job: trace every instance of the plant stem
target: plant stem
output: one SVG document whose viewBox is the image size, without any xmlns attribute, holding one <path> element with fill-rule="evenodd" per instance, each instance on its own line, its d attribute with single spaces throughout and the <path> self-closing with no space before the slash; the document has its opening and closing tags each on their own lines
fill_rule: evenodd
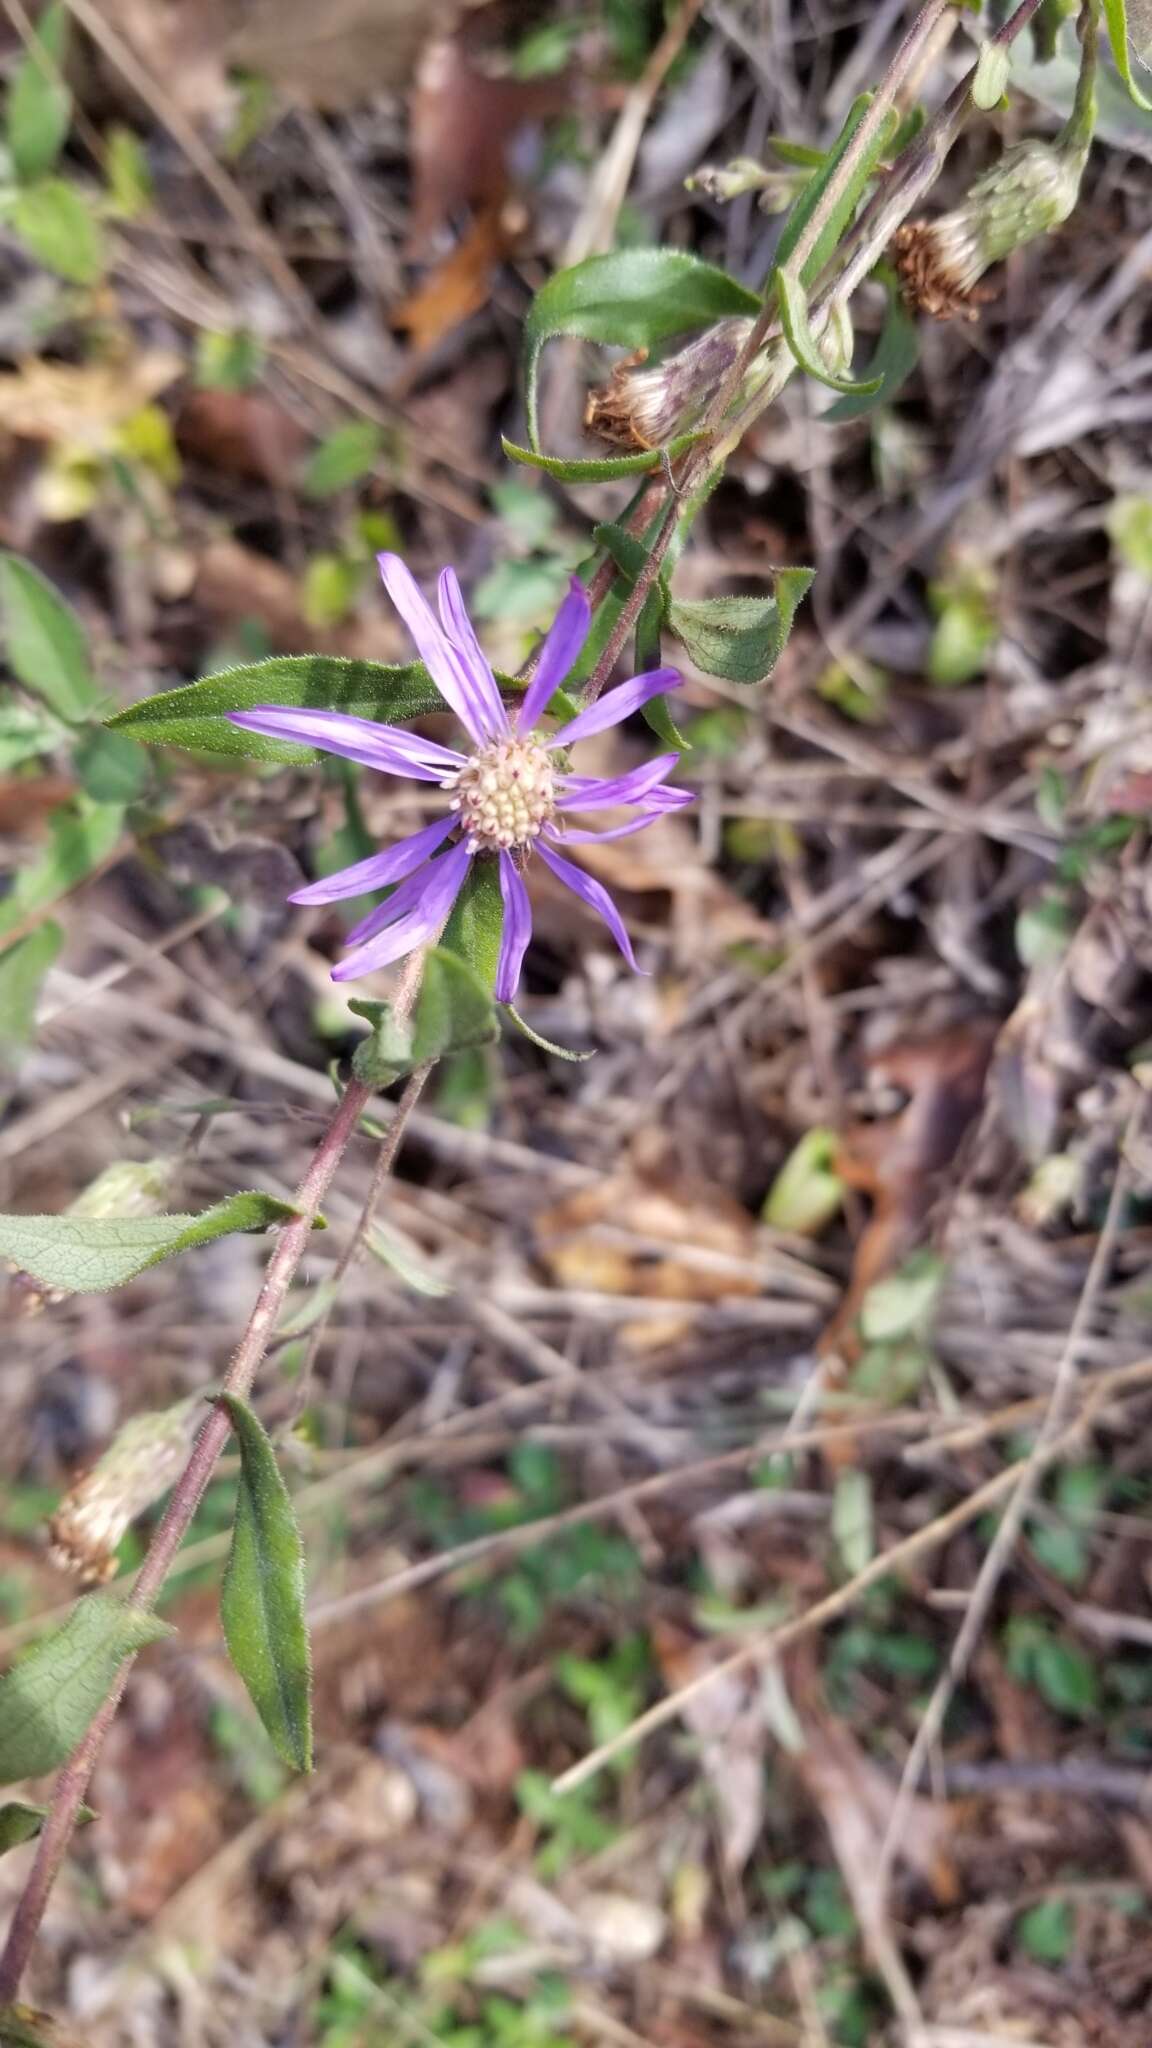
<svg viewBox="0 0 1152 2048">
<path fill-rule="evenodd" d="M 281 1230 L 250 1317 L 224 1379 L 222 1391 L 247 1399 L 307 1245 L 316 1216 L 349 1142 L 374 1092 L 370 1084 L 350 1080 L 305 1172 L 295 1196 L 296 1215 Z M 13 1916 L 0 1965 L 0 2008 L 15 2000 L 106 1734 L 118 1708 L 133 1660 L 129 1658 L 78 1747 L 59 1773 L 31 1870 Z M 225 1411 L 214 1405 L 200 1431 L 133 1587 L 132 1606 L 152 1609 L 190 1525 L 231 1429 Z M 412 1076 L 382 1148 L 373 1183 L 375 1193 L 395 1158 L 409 1117 L 430 1067 Z M 397 1015 L 407 1015 L 416 999 L 423 967 L 422 952 L 407 961 L 393 1005 Z"/>
</svg>

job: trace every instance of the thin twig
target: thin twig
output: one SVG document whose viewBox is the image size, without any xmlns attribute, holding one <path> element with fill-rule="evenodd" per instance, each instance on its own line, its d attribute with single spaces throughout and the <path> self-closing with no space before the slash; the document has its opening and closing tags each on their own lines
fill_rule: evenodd
<svg viewBox="0 0 1152 2048">
<path fill-rule="evenodd" d="M 610 1740 L 603 1743 L 556 1779 L 552 1788 L 558 1794 L 571 1790 L 589 1779 L 616 1757 L 683 1712 L 685 1705 L 724 1678 L 745 1671 L 848 1610 L 867 1589 L 925 1551 L 935 1549 L 1011 1491 L 1019 1482 L 1019 1469 L 1009 1465 L 945 1513 L 875 1557 L 861 1572 L 793 1619 L 752 1638 L 739 1649 L 651 1707 Z M 1087 1427 L 1100 1403 L 1092 1399 L 1073 1423 L 1039 1453 L 1044 1469 L 1067 1451 Z"/>
<path fill-rule="evenodd" d="M 1127 1156 L 1139 1129 L 1145 1102 L 1140 1095 L 1129 1118 L 1107 1210 L 1069 1331 L 1058 1361 L 1047 1406 L 1032 1452 L 1022 1464 L 1008 1468 L 1013 1487 L 1008 1506 L 983 1560 L 947 1664 L 930 1697 L 906 1761 L 881 1851 L 877 1885 L 883 1896 L 923 1768 L 938 1736 L 957 1685 L 961 1682 L 984 1629 L 992 1603 L 1042 1479 L 1052 1461 L 1054 1441 L 1061 1428 L 1074 1391 L 1082 1342 L 1096 1309 L 1116 1247 L 1122 1211 L 1133 1180 Z"/>
</svg>

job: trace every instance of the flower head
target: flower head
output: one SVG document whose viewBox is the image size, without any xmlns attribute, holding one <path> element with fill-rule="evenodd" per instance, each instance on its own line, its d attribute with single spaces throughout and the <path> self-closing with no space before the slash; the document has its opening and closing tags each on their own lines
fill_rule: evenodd
<svg viewBox="0 0 1152 2048">
<path fill-rule="evenodd" d="M 752 328 L 751 318 L 734 316 L 724 319 L 656 365 L 644 368 L 647 351 L 642 350 L 615 365 L 607 384 L 590 392 L 585 408 L 585 426 L 610 444 L 633 450 L 655 449 L 694 425 L 739 354 Z"/>
<path fill-rule="evenodd" d="M 891 246 L 907 300 L 913 307 L 941 320 L 958 316 L 975 321 L 981 304 L 989 295 L 978 283 L 987 270 L 1017 249 L 1053 230 L 1067 219 L 1076 204 L 1085 158 L 1084 148 L 1030 139 L 1006 151 L 998 163 L 976 180 L 961 206 L 933 221 L 909 221 L 897 231 Z"/>
<path fill-rule="evenodd" d="M 496 859 L 505 912 L 495 991 L 502 1002 L 514 998 L 531 930 L 530 906 L 522 870 L 534 849 L 557 878 L 600 914 L 630 966 L 637 967 L 627 932 L 604 886 L 562 856 L 559 847 L 623 837 L 692 800 L 690 793 L 666 786 L 679 755 L 667 753 L 621 776 L 603 780 L 575 775 L 557 758 L 577 740 L 613 727 L 654 697 L 679 686 L 679 672 L 663 667 L 622 683 L 550 735 L 537 730 L 551 698 L 572 669 L 586 638 L 591 616 L 587 594 L 576 579 L 541 647 L 533 677 L 519 705 L 507 708 L 468 617 L 456 576 L 449 568 L 440 574 L 437 617 L 398 556 L 380 555 L 381 575 L 430 675 L 471 740 L 471 752 L 462 753 L 401 728 L 332 711 L 266 706 L 229 715 L 235 724 L 267 736 L 307 744 L 391 774 L 437 784 L 447 796 L 446 816 L 389 848 L 296 892 L 290 900 L 307 905 L 325 904 L 394 884 L 391 895 L 348 935 L 353 951 L 333 969 L 333 980 L 349 980 L 374 972 L 438 937 L 475 859 Z M 569 827 L 570 816 L 613 807 L 626 809 L 625 821 L 603 830 Z"/>
</svg>

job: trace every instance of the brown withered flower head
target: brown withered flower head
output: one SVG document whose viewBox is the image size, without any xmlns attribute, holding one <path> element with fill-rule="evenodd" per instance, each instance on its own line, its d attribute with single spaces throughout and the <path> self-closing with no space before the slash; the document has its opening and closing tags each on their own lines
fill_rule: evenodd
<svg viewBox="0 0 1152 2048">
<path fill-rule="evenodd" d="M 715 325 L 655 366 L 645 367 L 647 351 L 640 351 L 615 365 L 608 382 L 589 393 L 585 411 L 585 426 L 615 447 L 635 451 L 660 447 L 693 427 L 738 355 L 753 325 L 748 317 L 733 316 Z"/>
<path fill-rule="evenodd" d="M 895 234 L 890 248 L 909 307 L 943 321 L 955 317 L 976 320 L 981 305 L 995 295 L 979 283 L 985 272 L 1015 250 L 1052 231 L 1066 220 L 1076 204 L 1085 157 L 1084 149 L 1030 139 L 1007 151 L 997 164 L 976 181 L 961 206 L 935 220 L 906 222 Z"/>
<path fill-rule="evenodd" d="M 131 1523 L 166 1492 L 182 1470 L 204 1406 L 198 1394 L 179 1402 L 166 1410 L 144 1414 L 128 1421 L 92 1469 L 73 1484 L 48 1523 L 51 1562 L 86 1586 L 102 1585 L 116 1574 L 118 1545 Z"/>
</svg>

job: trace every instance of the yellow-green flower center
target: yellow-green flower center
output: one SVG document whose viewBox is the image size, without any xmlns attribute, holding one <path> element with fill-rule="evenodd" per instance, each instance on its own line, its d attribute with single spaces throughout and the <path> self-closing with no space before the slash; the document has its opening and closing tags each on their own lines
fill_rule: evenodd
<svg viewBox="0 0 1152 2048">
<path fill-rule="evenodd" d="M 531 843 L 555 812 L 554 768 L 546 751 L 532 741 L 510 738 L 492 743 L 477 752 L 465 768 L 445 780 L 444 787 L 452 790 L 451 807 L 459 812 L 460 822 L 470 848 L 478 852 L 502 852 Z"/>
</svg>

